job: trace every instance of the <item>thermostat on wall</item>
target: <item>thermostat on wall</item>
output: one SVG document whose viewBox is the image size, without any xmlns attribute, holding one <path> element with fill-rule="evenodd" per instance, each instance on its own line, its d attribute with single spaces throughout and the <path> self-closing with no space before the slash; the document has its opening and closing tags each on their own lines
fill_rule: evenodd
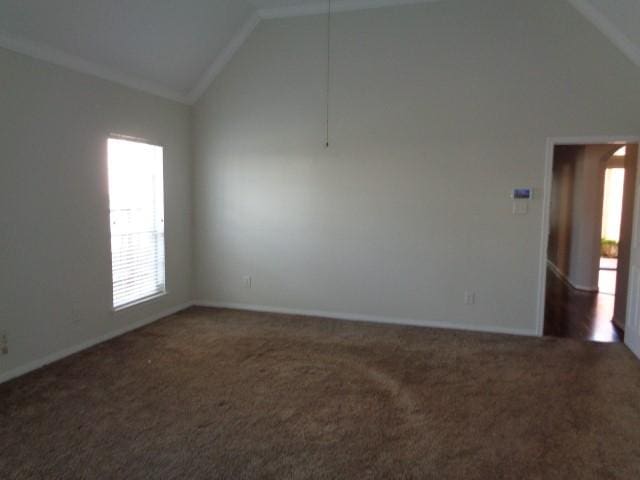
<svg viewBox="0 0 640 480">
<path fill-rule="evenodd" d="M 512 191 L 512 195 L 511 195 L 513 199 L 528 199 L 528 200 L 532 199 L 533 195 L 533 190 L 530 188 L 517 188 Z"/>
</svg>

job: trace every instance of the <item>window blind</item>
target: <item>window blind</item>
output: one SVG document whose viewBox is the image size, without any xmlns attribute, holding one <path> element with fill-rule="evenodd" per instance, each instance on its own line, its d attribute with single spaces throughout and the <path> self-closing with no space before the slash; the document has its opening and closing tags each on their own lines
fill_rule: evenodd
<svg viewBox="0 0 640 480">
<path fill-rule="evenodd" d="M 113 296 L 113 306 L 117 309 L 165 292 L 164 202 L 163 193 L 163 147 L 124 139 L 110 138 L 108 142 L 108 164 Z"/>
</svg>

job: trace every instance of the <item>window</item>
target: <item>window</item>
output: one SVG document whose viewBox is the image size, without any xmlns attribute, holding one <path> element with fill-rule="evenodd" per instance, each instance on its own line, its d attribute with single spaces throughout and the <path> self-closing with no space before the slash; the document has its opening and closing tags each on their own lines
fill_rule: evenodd
<svg viewBox="0 0 640 480">
<path fill-rule="evenodd" d="M 108 141 L 108 169 L 111 237 L 113 297 L 113 308 L 120 309 L 165 292 L 164 208 L 163 185 L 163 147 L 140 142 L 110 137 Z"/>
<path fill-rule="evenodd" d="M 626 146 L 623 146 L 614 153 L 614 156 L 622 157 L 626 156 Z"/>
</svg>

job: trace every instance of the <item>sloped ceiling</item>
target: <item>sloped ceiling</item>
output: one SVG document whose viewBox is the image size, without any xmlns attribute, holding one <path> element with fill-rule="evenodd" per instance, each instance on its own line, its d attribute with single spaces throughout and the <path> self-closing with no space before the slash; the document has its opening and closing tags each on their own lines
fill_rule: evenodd
<svg viewBox="0 0 640 480">
<path fill-rule="evenodd" d="M 141 86 L 153 87 L 151 91 L 180 99 L 192 88 L 197 79 L 224 47 L 244 19 L 252 13 L 253 7 L 241 0 L 0 0 L 0 37 L 4 38 L 0 45 L 29 49 L 28 53 L 60 60 L 85 62 L 96 67 L 97 73 L 111 72 L 115 76 Z"/>
<path fill-rule="evenodd" d="M 202 94 L 261 19 L 313 14 L 326 12 L 329 0 L 15 0 L 0 0 L 0 46 L 171 99 L 190 104 Z M 640 67 L 640 0 L 568 0 L 632 60 Z M 332 0 L 332 10 L 342 11 L 436 1 L 432 0 Z"/>
<path fill-rule="evenodd" d="M 640 66 L 640 0 L 569 0 L 571 4 L 590 20 L 593 24 L 632 60 L 636 65 Z"/>
</svg>

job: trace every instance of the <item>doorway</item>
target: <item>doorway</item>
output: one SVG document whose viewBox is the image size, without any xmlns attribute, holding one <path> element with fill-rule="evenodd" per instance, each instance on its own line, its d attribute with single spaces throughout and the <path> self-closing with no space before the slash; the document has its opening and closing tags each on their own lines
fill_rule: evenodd
<svg viewBox="0 0 640 480">
<path fill-rule="evenodd" d="M 638 143 L 553 143 L 550 187 L 548 195 L 547 236 L 545 260 L 543 335 L 603 342 L 620 342 L 624 339 L 635 197 Z"/>
</svg>

